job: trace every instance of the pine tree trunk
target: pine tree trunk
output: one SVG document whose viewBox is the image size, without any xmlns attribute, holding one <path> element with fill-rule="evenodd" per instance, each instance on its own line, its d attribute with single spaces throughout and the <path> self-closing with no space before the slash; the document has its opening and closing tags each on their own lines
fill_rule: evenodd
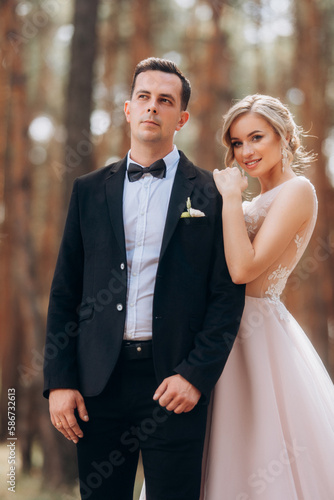
<svg viewBox="0 0 334 500">
<path fill-rule="evenodd" d="M 137 64 L 141 61 L 153 55 L 154 55 L 154 47 L 152 41 L 152 31 L 151 0 L 132 0 L 132 19 L 133 31 L 129 46 L 129 55 L 128 78 L 129 86 L 132 79 L 132 75 Z M 130 147 L 130 140 L 129 125 L 124 119 L 123 126 L 122 139 L 120 149 L 121 156 L 126 154 Z"/>
<path fill-rule="evenodd" d="M 37 290 L 34 270 L 35 254 L 30 231 L 31 221 L 30 214 L 32 190 L 31 168 L 27 160 L 28 145 L 27 134 L 26 79 L 22 62 L 22 52 L 11 44 L 12 36 L 20 33 L 20 25 L 15 13 L 17 1 L 9 1 L 1 5 L 1 18 L 4 23 L 5 34 L 3 67 L 7 70 L 2 76 L 7 103 L 5 121 L 7 125 L 1 145 L 1 154 L 4 159 L 4 189 L 5 217 L 4 222 L 6 234 L 3 263 L 7 267 L 1 272 L 5 279 L 5 285 L 1 292 L 1 303 L 4 307 L 1 311 L 1 326 L 5 325 L 1 364 L 2 368 L 2 408 L 4 408 L 8 388 L 14 388 L 16 392 L 17 424 L 16 432 L 19 439 L 18 443 L 23 453 L 23 467 L 26 471 L 30 467 L 31 447 L 33 431 L 22 418 L 21 408 L 31 400 L 31 395 L 34 391 L 34 385 L 27 383 L 27 376 L 20 371 L 23 361 L 30 362 L 31 351 L 41 333 L 42 324 L 40 313 L 37 306 Z M 35 409 L 29 406 L 29 416 Z M 41 372 L 36 379 L 41 381 Z M 37 422 L 38 415 L 34 414 Z M 7 423 L 7 418 L 2 421 Z"/>
<path fill-rule="evenodd" d="M 12 243 L 10 235 L 10 213 L 9 209 L 10 197 L 8 194 L 8 176 L 9 172 L 8 151 L 8 140 L 7 119 L 9 111 L 9 107 L 11 63 L 10 55 L 11 49 L 6 37 L 11 25 L 13 7 L 12 2 L 7 1 L 0 4 L 0 38 L 2 41 L 1 47 L 0 82 L 0 225 L 0 281 L 2 285 L 0 288 L 0 322 L 1 326 L 0 345 L 0 351 L 2 371 L 1 411 L 0 415 L 1 429 L 1 439 L 7 437 L 7 427 L 2 423 L 7 422 L 7 389 L 14 386 L 16 379 L 14 366 L 4 366 L 8 357 L 15 358 L 15 354 L 12 354 L 13 347 L 10 336 L 10 332 L 12 332 L 12 316 L 10 313 L 10 307 L 12 295 L 12 290 L 10 278 L 11 256 L 11 251 Z"/>
<path fill-rule="evenodd" d="M 330 49 L 331 45 L 326 28 L 326 20 L 321 4 L 310 0 L 305 0 L 295 3 L 296 13 L 296 30 L 297 34 L 295 66 L 295 86 L 303 91 L 305 96 L 305 101 L 301 108 L 301 120 L 303 127 L 316 137 L 309 137 L 306 142 L 307 148 L 312 150 L 318 155 L 318 161 L 306 173 L 315 186 L 319 202 L 319 210 L 317 224 L 307 252 L 292 278 L 288 298 L 289 304 L 295 314 L 304 318 L 303 325 L 324 362 L 334 377 L 333 366 L 329 366 L 329 352 L 331 345 L 329 339 L 329 325 L 333 323 L 334 258 L 333 245 L 330 241 L 330 236 L 333 229 L 333 224 L 331 215 L 333 206 L 333 192 L 326 174 L 326 160 L 322 153 L 322 142 L 325 138 L 330 124 L 328 111 L 324 102 L 328 76 L 328 68 L 330 64 Z"/>
<path fill-rule="evenodd" d="M 92 108 L 92 96 L 94 69 L 94 64 L 97 48 L 97 33 L 96 26 L 99 0 L 75 0 L 74 27 L 74 33 L 72 41 L 68 93 L 66 109 L 66 120 L 67 138 L 65 150 L 65 169 L 63 177 L 65 184 L 65 207 L 67 207 L 72 189 L 73 181 L 79 176 L 94 170 L 93 146 L 90 129 L 90 120 Z"/>
<path fill-rule="evenodd" d="M 96 167 L 98 168 L 104 165 L 110 156 L 116 157 L 118 153 L 120 144 L 122 140 L 121 125 L 124 120 L 124 114 L 116 94 L 119 90 L 116 84 L 116 69 L 122 50 L 123 41 L 121 28 L 122 0 L 114 0 L 112 10 L 102 27 L 100 37 L 100 42 L 104 72 L 101 79 L 104 88 L 105 96 L 102 100 L 101 108 L 109 113 L 111 120 L 111 124 L 108 130 L 103 135 L 98 137 L 94 140 L 95 146 Z"/>
<path fill-rule="evenodd" d="M 195 162 L 201 167 L 212 171 L 216 168 L 220 168 L 223 164 L 220 132 L 221 128 L 221 118 L 217 112 L 217 104 L 218 102 L 222 112 L 228 108 L 230 104 L 232 96 L 229 77 L 230 73 L 230 62 L 228 45 L 225 33 L 221 30 L 221 18 L 225 4 L 224 0 L 209 0 L 208 3 L 211 7 L 213 12 L 212 31 L 210 38 L 207 41 L 201 64 L 196 63 L 201 69 L 197 73 L 197 79 L 195 86 L 201 97 L 197 102 L 193 102 L 192 107 L 195 117 L 199 124 L 199 138 L 195 152 Z"/>
<path fill-rule="evenodd" d="M 44 469 L 49 484 L 60 484 L 66 482 L 76 474 L 74 446 L 70 448 L 71 458 L 69 460 L 69 446 L 52 427 L 49 419 L 47 402 L 42 398 L 42 347 L 44 336 L 44 320 L 40 305 L 41 298 L 39 292 L 36 248 L 33 239 L 31 206 L 32 202 L 33 184 L 32 169 L 27 157 L 29 146 L 27 135 L 28 120 L 25 73 L 23 67 L 21 46 L 13 44 L 21 32 L 21 27 L 15 12 L 17 2 L 13 0 L 0 4 L 1 34 L 7 33 L 2 48 L 3 63 L 0 70 L 1 97 L 5 95 L 6 101 L 0 101 L 1 133 L 0 152 L 4 167 L 2 174 L 2 196 L 5 207 L 5 218 L 1 232 L 5 232 L 4 245 L 0 246 L 1 257 L 0 262 L 1 276 L 4 280 L 5 286 L 0 287 L 1 321 L 1 380 L 2 384 L 1 405 L 2 436 L 7 437 L 6 401 L 8 388 L 16 388 L 16 434 L 21 455 L 23 471 L 28 472 L 32 464 L 32 444 L 39 439 L 44 457 Z"/>
</svg>

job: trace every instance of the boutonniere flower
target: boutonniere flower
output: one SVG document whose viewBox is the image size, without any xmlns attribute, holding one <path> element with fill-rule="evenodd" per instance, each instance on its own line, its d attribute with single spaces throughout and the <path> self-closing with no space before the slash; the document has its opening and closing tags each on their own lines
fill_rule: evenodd
<svg viewBox="0 0 334 500">
<path fill-rule="evenodd" d="M 189 196 L 186 203 L 187 211 L 186 211 L 181 214 L 181 218 L 194 217 L 204 217 L 205 215 L 203 212 L 197 209 L 192 208 L 191 205 L 191 201 Z"/>
</svg>

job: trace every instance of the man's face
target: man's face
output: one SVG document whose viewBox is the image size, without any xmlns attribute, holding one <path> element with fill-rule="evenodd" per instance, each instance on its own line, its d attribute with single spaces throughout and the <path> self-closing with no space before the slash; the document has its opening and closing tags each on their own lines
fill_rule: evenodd
<svg viewBox="0 0 334 500">
<path fill-rule="evenodd" d="M 182 85 L 181 81 L 177 75 L 158 71 L 149 70 L 141 73 L 137 77 L 132 97 L 130 101 L 126 101 L 124 109 L 127 121 L 130 123 L 131 133 L 131 147 L 142 145 L 155 145 L 159 144 L 162 148 L 172 148 L 174 132 L 180 130 L 187 121 L 189 117 L 189 112 L 181 110 L 181 97 Z"/>
</svg>

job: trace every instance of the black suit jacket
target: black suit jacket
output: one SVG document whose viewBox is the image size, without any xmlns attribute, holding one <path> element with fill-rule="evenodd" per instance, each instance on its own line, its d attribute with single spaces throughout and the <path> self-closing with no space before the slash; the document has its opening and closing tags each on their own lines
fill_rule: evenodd
<svg viewBox="0 0 334 500">
<path fill-rule="evenodd" d="M 123 338 L 126 311 L 127 273 L 122 203 L 126 163 L 125 159 L 75 180 L 65 228 L 51 290 L 48 315 L 44 373 L 45 377 L 44 396 L 53 388 L 72 388 L 80 390 L 83 396 L 96 396 L 104 389 L 118 359 Z M 211 173 L 196 167 L 180 152 L 181 156 L 172 190 L 164 232 L 156 279 L 152 313 L 153 357 L 158 385 L 165 377 L 179 373 L 199 389 L 207 400 L 224 367 L 238 330 L 244 303 L 244 287 L 232 283 L 224 258 L 221 216 L 221 197 L 215 187 Z M 179 218 L 186 209 L 186 199 L 191 197 L 192 207 L 204 211 L 205 217 Z"/>
</svg>

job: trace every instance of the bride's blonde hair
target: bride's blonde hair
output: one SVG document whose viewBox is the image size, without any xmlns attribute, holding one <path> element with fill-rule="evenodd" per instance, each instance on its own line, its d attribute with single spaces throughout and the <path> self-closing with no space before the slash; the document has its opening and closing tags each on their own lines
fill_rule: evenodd
<svg viewBox="0 0 334 500">
<path fill-rule="evenodd" d="M 256 94 L 247 96 L 232 106 L 224 116 L 222 137 L 222 141 L 227 150 L 225 158 L 225 163 L 228 168 L 234 163 L 233 147 L 231 143 L 230 132 L 230 128 L 235 119 L 244 114 L 252 112 L 257 114 L 266 120 L 277 134 L 281 137 L 282 142 L 282 146 L 286 151 L 292 168 L 300 171 L 306 165 L 315 160 L 315 154 L 306 151 L 301 144 L 301 136 L 304 135 L 301 127 L 297 126 L 291 113 L 285 105 L 277 98 L 266 95 Z"/>
</svg>

